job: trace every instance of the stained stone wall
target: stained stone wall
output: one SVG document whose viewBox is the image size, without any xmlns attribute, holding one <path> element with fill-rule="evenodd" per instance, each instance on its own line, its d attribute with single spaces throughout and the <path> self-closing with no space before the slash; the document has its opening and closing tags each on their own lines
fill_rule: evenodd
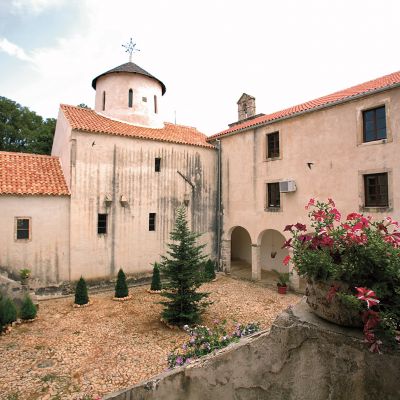
<svg viewBox="0 0 400 400">
<path fill-rule="evenodd" d="M 301 304 L 281 314 L 276 320 L 270 330 L 255 335 L 225 349 L 216 355 L 205 358 L 185 368 L 180 368 L 160 375 L 144 383 L 104 397 L 108 400 L 206 400 L 210 399 L 223 400 L 361 400 L 365 399 L 400 400 L 400 353 L 379 355 L 370 353 L 366 348 L 360 331 L 341 328 L 321 320 L 309 312 L 308 305 Z"/>
</svg>

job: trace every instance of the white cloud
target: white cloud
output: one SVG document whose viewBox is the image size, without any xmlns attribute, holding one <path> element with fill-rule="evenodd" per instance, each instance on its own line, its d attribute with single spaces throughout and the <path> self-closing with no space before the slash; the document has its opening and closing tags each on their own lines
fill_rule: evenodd
<svg viewBox="0 0 400 400">
<path fill-rule="evenodd" d="M 23 49 L 17 45 L 9 41 L 5 38 L 0 38 L 0 50 L 23 61 L 32 61 L 32 58 L 26 53 L 24 49 Z"/>
<path fill-rule="evenodd" d="M 66 3 L 66 0 L 12 0 L 11 6 L 12 6 L 14 12 L 23 13 L 28 13 L 39 14 L 48 8 L 57 7 L 61 6 Z"/>
</svg>

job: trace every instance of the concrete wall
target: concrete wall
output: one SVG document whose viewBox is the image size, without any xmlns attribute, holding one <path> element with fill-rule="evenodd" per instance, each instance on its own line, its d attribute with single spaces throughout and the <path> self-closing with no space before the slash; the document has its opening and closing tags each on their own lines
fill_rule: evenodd
<svg viewBox="0 0 400 400">
<path fill-rule="evenodd" d="M 320 320 L 308 311 L 307 306 L 303 304 L 290 311 L 282 313 L 274 323 L 271 330 L 240 341 L 240 342 L 213 356 L 198 361 L 185 368 L 180 368 L 156 377 L 139 385 L 103 397 L 104 400 L 188 400 L 327 400 L 362 400 L 367 399 L 398 400 L 400 392 L 400 353 L 382 355 L 370 353 L 363 342 L 360 331 L 344 329 Z"/>
<path fill-rule="evenodd" d="M 162 88 L 159 82 L 151 78 L 139 74 L 129 73 L 112 73 L 101 77 L 96 81 L 95 111 L 105 115 L 105 116 L 118 119 L 140 125 L 156 128 L 160 128 L 164 126 L 162 121 L 159 116 L 162 105 Z M 132 108 L 128 107 L 128 97 L 129 89 L 133 89 L 133 104 Z M 155 113 L 154 102 L 154 96 L 157 96 L 157 103 L 158 113 Z M 105 109 L 103 112 L 103 91 L 106 95 Z M 142 101 L 144 96 L 147 101 Z"/>
<path fill-rule="evenodd" d="M 152 268 L 151 263 L 161 260 L 159 255 L 165 253 L 170 231 L 174 227 L 175 210 L 186 199 L 190 200 L 187 210 L 191 226 L 197 232 L 204 233 L 200 240 L 208 245 L 204 251 L 215 256 L 216 166 L 216 151 L 212 149 L 108 135 L 83 133 L 73 131 L 72 139 L 76 141 L 76 159 L 72 160 L 71 191 L 71 279 L 77 279 L 82 275 L 86 278 L 96 278 L 114 276 L 120 267 L 127 273 L 137 273 L 150 272 Z M 104 235 L 97 235 L 97 217 L 99 213 L 108 213 L 108 233 Z M 152 232 L 148 228 L 149 213 L 156 213 L 156 230 Z M 161 158 L 161 172 L 154 172 L 154 160 L 157 157 Z M 192 183 L 194 188 L 179 175 L 177 171 L 181 172 Z M 122 195 L 128 201 L 124 207 L 120 201 Z M 108 207 L 105 202 L 106 195 L 112 201 Z"/>
<path fill-rule="evenodd" d="M 0 200 L 0 208 L 2 215 L 2 222 L 0 226 L 0 266 L 16 273 L 23 268 L 31 269 L 33 278 L 38 278 L 44 283 L 51 283 L 69 279 L 69 197 L 65 196 L 60 197 L 54 196 L 17 196 L 1 195 Z M 31 240 L 16 240 L 15 217 L 26 217 L 31 218 Z"/>
<path fill-rule="evenodd" d="M 308 219 L 304 207 L 311 197 L 325 200 L 329 197 L 334 199 L 339 210 L 346 216 L 347 213 L 360 210 L 377 218 L 389 215 L 396 219 L 400 219 L 400 165 L 399 161 L 400 147 L 400 88 L 391 90 L 322 110 L 309 113 L 248 131 L 221 138 L 222 156 L 223 238 L 229 240 L 232 227 L 240 225 L 250 233 L 253 245 L 258 242 L 260 233 L 267 229 L 273 229 L 282 232 L 285 225 L 297 222 L 307 223 Z M 384 210 L 363 208 L 364 194 L 362 174 L 389 171 L 389 188 L 390 206 Z M 386 106 L 388 140 L 362 143 L 362 110 L 384 105 Z M 266 183 L 289 179 L 296 181 L 297 192 L 281 194 L 281 207 L 279 211 L 266 209 Z M 272 160 L 266 159 L 266 135 L 279 130 L 281 158 Z M 306 163 L 313 162 L 310 169 Z"/>
</svg>

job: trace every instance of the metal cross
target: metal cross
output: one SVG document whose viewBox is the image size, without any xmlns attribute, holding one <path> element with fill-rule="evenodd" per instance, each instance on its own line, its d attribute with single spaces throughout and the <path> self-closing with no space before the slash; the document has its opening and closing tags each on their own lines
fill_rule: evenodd
<svg viewBox="0 0 400 400">
<path fill-rule="evenodd" d="M 132 62 L 132 54 L 136 51 L 140 51 L 139 49 L 135 48 L 136 44 L 137 43 L 133 43 L 133 41 L 131 37 L 130 40 L 126 45 L 122 45 L 122 47 L 124 47 L 126 49 L 125 52 L 129 53 L 129 62 Z"/>
</svg>

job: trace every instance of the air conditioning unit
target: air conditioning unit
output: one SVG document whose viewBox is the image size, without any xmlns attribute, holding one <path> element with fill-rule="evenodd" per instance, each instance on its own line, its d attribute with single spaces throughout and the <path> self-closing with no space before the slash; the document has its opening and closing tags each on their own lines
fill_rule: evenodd
<svg viewBox="0 0 400 400">
<path fill-rule="evenodd" d="M 296 185 L 295 181 L 291 180 L 285 180 L 287 181 L 283 181 L 279 182 L 279 189 L 281 193 L 285 193 L 292 192 L 296 191 Z"/>
</svg>

